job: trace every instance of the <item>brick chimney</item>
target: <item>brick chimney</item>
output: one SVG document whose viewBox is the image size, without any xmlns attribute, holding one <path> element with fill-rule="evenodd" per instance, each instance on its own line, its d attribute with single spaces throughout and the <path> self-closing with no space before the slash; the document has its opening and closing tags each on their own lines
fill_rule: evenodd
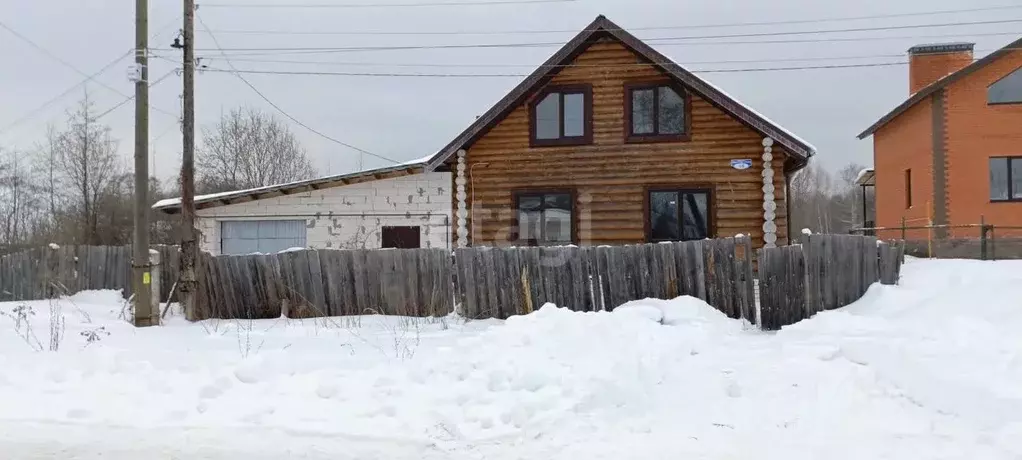
<svg viewBox="0 0 1022 460">
<path fill-rule="evenodd" d="M 915 46 L 909 49 L 909 72 L 910 94 L 913 94 L 941 78 L 958 70 L 972 63 L 974 43 L 945 43 L 943 44 L 932 44 Z"/>
</svg>

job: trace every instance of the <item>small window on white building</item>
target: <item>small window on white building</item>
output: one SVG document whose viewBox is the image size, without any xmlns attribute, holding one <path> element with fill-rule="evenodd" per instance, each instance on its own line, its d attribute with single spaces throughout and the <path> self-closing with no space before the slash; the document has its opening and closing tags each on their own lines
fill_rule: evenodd
<svg viewBox="0 0 1022 460">
<path fill-rule="evenodd" d="M 298 247 L 306 247 L 307 235 L 306 222 L 302 220 L 253 220 L 249 221 L 221 221 L 221 255 L 239 255 L 257 253 L 274 253 L 287 249 Z"/>
</svg>

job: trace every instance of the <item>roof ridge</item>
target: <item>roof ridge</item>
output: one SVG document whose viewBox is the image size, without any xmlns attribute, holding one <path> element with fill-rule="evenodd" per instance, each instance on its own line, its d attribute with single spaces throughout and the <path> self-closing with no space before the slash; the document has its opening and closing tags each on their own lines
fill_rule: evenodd
<svg viewBox="0 0 1022 460">
<path fill-rule="evenodd" d="M 622 28 L 605 16 L 601 14 L 537 68 L 482 115 L 478 117 L 463 131 L 437 153 L 429 162 L 429 168 L 434 169 L 453 156 L 456 151 L 475 142 L 561 70 L 557 65 L 569 62 L 587 49 L 592 37 L 598 33 L 606 33 L 658 67 L 665 73 L 686 85 L 711 103 L 753 129 L 775 140 L 793 155 L 805 161 L 815 153 L 815 148 L 807 142 L 729 95 L 708 81 L 696 76 Z"/>
<path fill-rule="evenodd" d="M 904 101 L 879 119 L 872 125 L 857 136 L 858 139 L 863 139 L 873 134 L 878 130 L 925 98 L 991 63 L 1001 57 L 1012 52 L 1022 45 L 1022 38 L 1019 38 L 960 69 L 941 78 L 912 94 Z"/>
</svg>

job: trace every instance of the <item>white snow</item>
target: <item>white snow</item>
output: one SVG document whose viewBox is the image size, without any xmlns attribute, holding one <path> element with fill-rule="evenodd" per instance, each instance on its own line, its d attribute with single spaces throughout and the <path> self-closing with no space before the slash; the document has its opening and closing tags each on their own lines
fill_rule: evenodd
<svg viewBox="0 0 1022 460">
<path fill-rule="evenodd" d="M 499 321 L 424 320 L 371 316 L 309 320 L 207 321 L 192 325 L 174 316 L 162 327 L 136 329 L 117 319 L 123 302 L 117 292 L 87 292 L 51 303 L 66 318 L 60 350 L 36 352 L 15 332 L 15 319 L 0 315 L 0 450 L 6 458 L 134 458 L 511 459 L 753 458 L 764 459 L 1016 459 L 1022 456 L 1022 294 L 1022 262 L 937 261 L 909 259 L 900 286 L 873 286 L 861 301 L 770 334 L 726 317 L 696 298 L 632 301 L 610 312 L 576 313 L 547 304 L 532 314 Z M 51 301 L 35 301 L 29 321 L 43 346 L 48 343 Z M 9 316 L 20 303 L 0 303 L 0 310 Z"/>
<path fill-rule="evenodd" d="M 808 228 L 803 228 L 801 231 L 802 234 L 807 236 L 811 236 L 812 234 L 812 230 Z"/>
<path fill-rule="evenodd" d="M 861 184 L 864 178 L 869 175 L 874 173 L 874 168 L 865 168 L 860 170 L 857 175 L 853 183 L 862 185 Z"/>
</svg>

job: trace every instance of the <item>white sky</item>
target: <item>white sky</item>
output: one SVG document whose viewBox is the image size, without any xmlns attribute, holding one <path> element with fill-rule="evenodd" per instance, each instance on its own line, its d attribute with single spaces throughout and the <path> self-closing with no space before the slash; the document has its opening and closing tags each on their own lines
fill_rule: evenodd
<svg viewBox="0 0 1022 460">
<path fill-rule="evenodd" d="M 402 8 L 223 8 L 200 5 L 199 15 L 213 31 L 239 30 L 428 32 L 506 30 L 579 30 L 601 13 L 641 38 L 752 33 L 1018 19 L 1018 23 L 740 39 L 730 41 L 813 40 L 860 37 L 902 37 L 886 40 L 711 45 L 705 40 L 650 44 L 691 70 L 734 68 L 838 65 L 897 61 L 906 50 L 914 44 L 947 41 L 975 41 L 978 57 L 1022 35 L 1022 9 L 820 23 L 641 31 L 633 28 L 866 16 L 1000 6 L 1011 2 L 992 0 L 972 5 L 954 0 L 773 0 L 768 2 L 748 0 L 577 0 L 563 3 Z M 409 78 L 342 76 L 245 75 L 267 97 L 305 123 L 338 139 L 400 162 L 424 156 L 440 149 L 523 77 Z M 750 106 L 815 144 L 819 150 L 816 160 L 833 171 L 851 161 L 872 164 L 871 141 L 857 141 L 854 136 L 907 96 L 907 66 L 699 74 Z M 133 47 L 134 2 L 87 0 L 40 1 L 8 0 L 0 3 L 0 20 L 89 75 Z M 42 138 L 47 122 L 63 123 L 64 113 L 82 97 L 81 87 L 12 128 L 8 126 L 85 78 L 5 31 L 0 29 L 0 89 L 0 148 L 29 149 Z M 528 74 L 558 47 L 537 47 L 406 50 L 242 57 L 246 59 L 330 61 L 348 64 L 295 64 L 234 61 L 237 68 L 283 71 Z M 215 33 L 223 48 L 333 47 L 439 44 L 565 42 L 575 33 L 497 35 L 247 35 L 222 33 Z M 207 72 L 197 75 L 197 125 L 213 125 L 223 111 L 239 105 L 255 106 L 271 113 L 275 111 L 232 74 Z M 150 130 L 157 177 L 176 177 L 181 142 L 176 117 L 153 111 Z M 168 47 L 180 27 L 181 5 L 177 0 L 150 0 L 151 46 L 157 54 L 179 62 L 180 53 Z M 292 125 L 322 174 L 357 170 L 359 154 Z M 101 119 L 112 128 L 127 166 L 133 149 L 133 103 L 128 103 Z M 181 77 L 172 75 L 151 90 L 152 106 L 178 114 Z M 134 91 L 125 74 L 130 60 L 126 58 L 96 79 L 129 95 Z M 105 111 L 125 98 L 96 83 L 88 83 L 97 111 Z M 153 58 L 150 75 L 153 82 L 179 65 Z M 410 67 L 406 64 L 517 64 L 521 67 Z M 215 51 L 198 51 L 209 67 L 228 68 Z M 274 0 L 278 3 L 371 3 L 367 0 Z M 197 49 L 215 49 L 211 38 L 197 24 Z M 872 58 L 793 62 L 793 58 L 871 56 Z M 386 166 L 390 163 L 366 156 L 364 167 Z M 217 4 L 265 2 L 269 0 L 217 0 Z M 713 63 L 734 60 L 769 60 L 765 62 L 730 64 Z M 402 0 L 405 4 L 437 0 Z"/>
</svg>

